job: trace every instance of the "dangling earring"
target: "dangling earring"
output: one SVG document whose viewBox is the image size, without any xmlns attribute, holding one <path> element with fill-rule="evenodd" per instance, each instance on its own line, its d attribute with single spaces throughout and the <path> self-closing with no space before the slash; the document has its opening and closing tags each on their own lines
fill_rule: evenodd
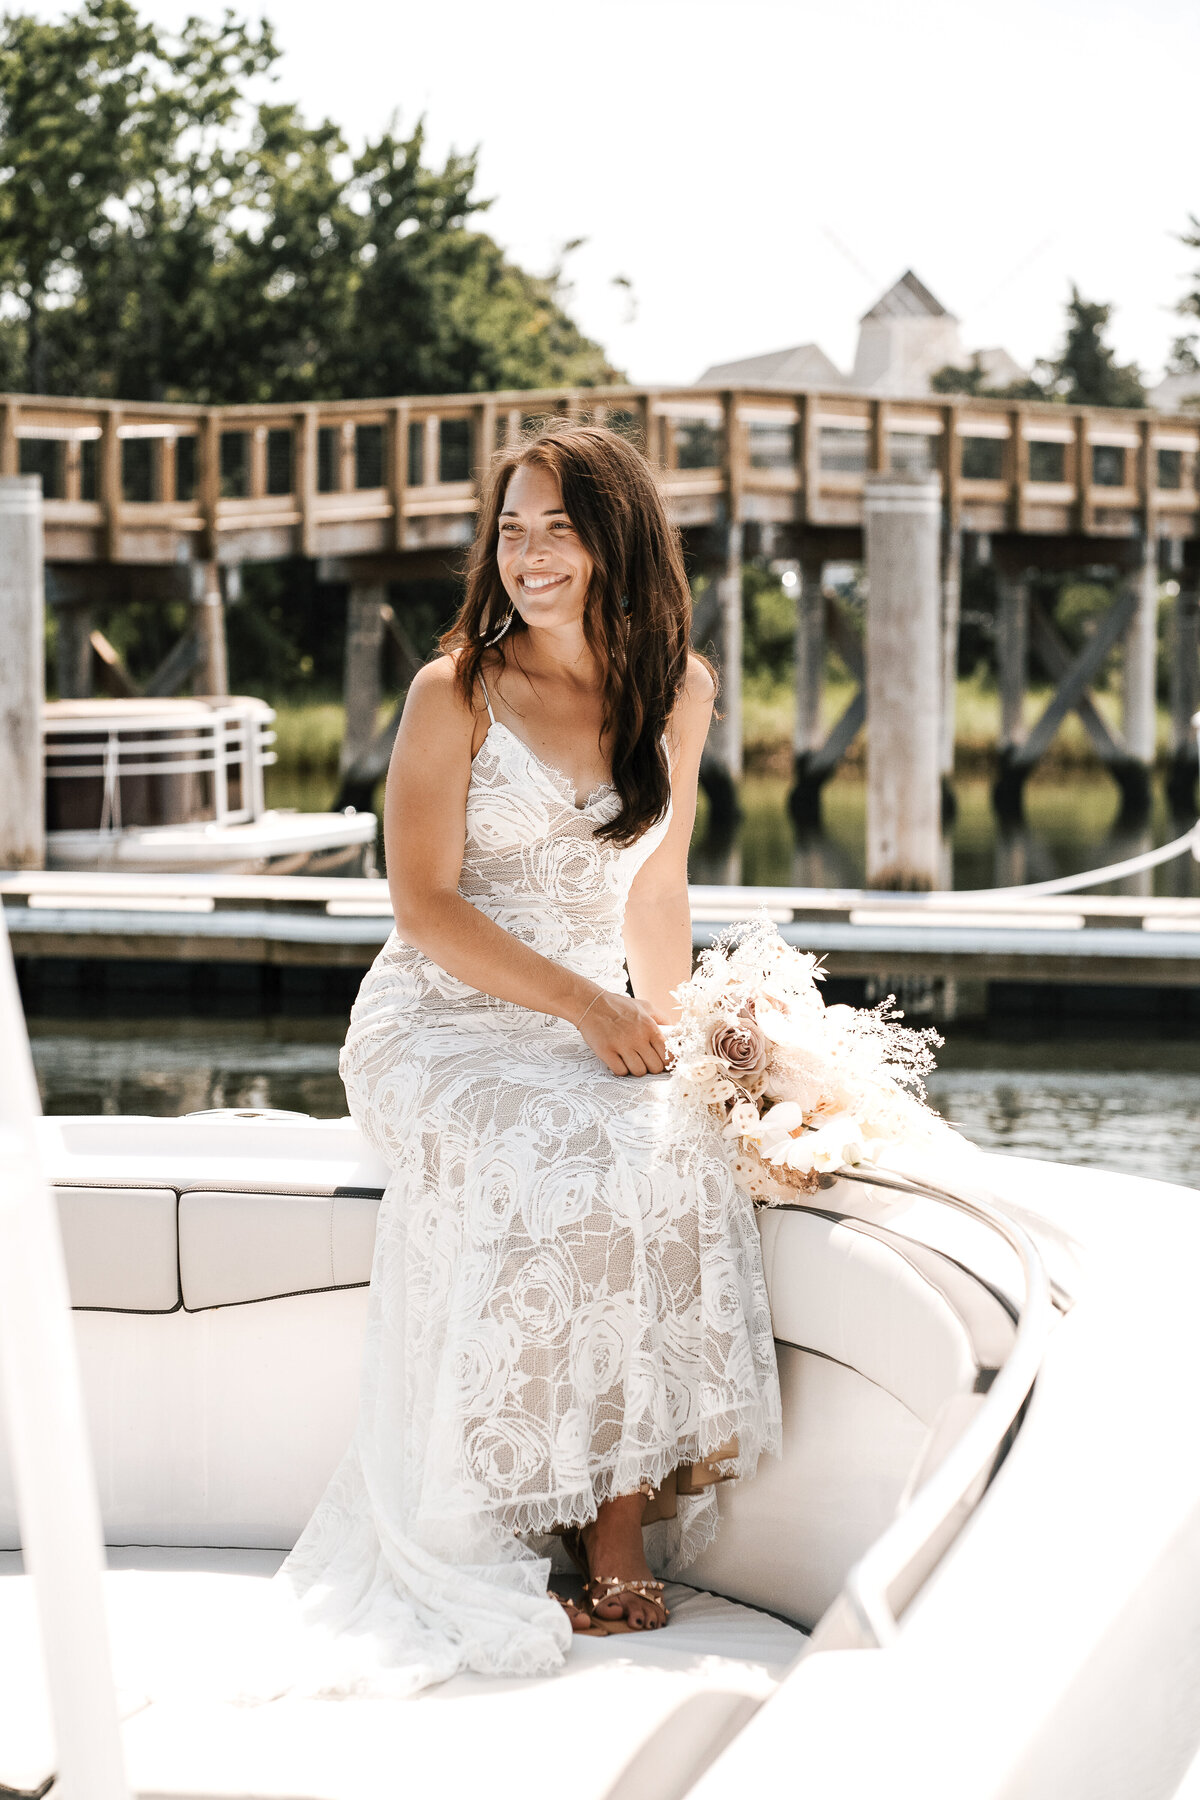
<svg viewBox="0 0 1200 1800">
<path fill-rule="evenodd" d="M 627 614 L 630 610 L 630 601 L 627 593 L 623 593 L 620 597 L 619 602 L 622 611 Z"/>
<path fill-rule="evenodd" d="M 511 627 L 515 614 L 515 609 L 510 601 L 508 612 L 502 624 L 495 634 L 484 639 L 485 644 L 488 648 L 499 642 Z"/>
</svg>

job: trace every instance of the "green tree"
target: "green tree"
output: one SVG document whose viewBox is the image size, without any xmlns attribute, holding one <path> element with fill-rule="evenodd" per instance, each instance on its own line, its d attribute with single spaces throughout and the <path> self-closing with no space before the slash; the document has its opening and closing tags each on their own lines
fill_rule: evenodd
<svg viewBox="0 0 1200 1800">
<path fill-rule="evenodd" d="M 180 189 L 180 141 L 186 139 L 197 197 L 213 212 L 233 174 L 223 137 L 236 116 L 241 83 L 270 65 L 276 55 L 268 27 L 241 26 L 228 14 L 216 29 L 193 19 L 170 45 L 139 20 L 129 0 L 87 0 L 61 23 L 45 23 L 26 14 L 6 14 L 0 24 L 0 290 L 17 305 L 10 319 L 8 356 L 32 391 L 62 391 L 88 370 L 89 355 L 113 312 L 138 338 L 151 389 L 159 345 L 169 329 L 169 261 L 162 253 L 172 231 L 188 227 Z M 97 288 L 97 275 L 120 272 L 121 294 Z"/>
<path fill-rule="evenodd" d="M 1073 285 L 1063 346 L 1058 356 L 1048 365 L 1050 378 L 1048 388 L 1051 396 L 1070 404 L 1133 407 L 1146 406 L 1146 393 L 1137 364 L 1118 364 L 1113 348 L 1103 340 L 1113 310 L 1110 305 L 1085 301 Z"/>
<path fill-rule="evenodd" d="M 996 398 L 1062 401 L 1067 404 L 1142 407 L 1148 403 L 1140 371 L 1135 364 L 1120 365 L 1103 335 L 1111 316 L 1112 306 L 1085 301 L 1073 285 L 1063 344 L 1057 357 L 1038 360 L 1028 378 L 1001 386 L 987 386 L 986 373 L 977 354 L 967 366 L 947 365 L 933 373 L 929 383 L 934 392 Z M 1196 310 L 1200 314 L 1200 294 L 1196 295 Z"/>
<path fill-rule="evenodd" d="M 26 389 L 219 402 L 346 397 L 609 381 L 620 377 L 565 313 L 560 273 L 541 279 L 513 265 L 474 221 L 489 203 L 475 195 L 476 158 L 452 154 L 440 169 L 426 165 L 423 127 L 402 138 L 392 126 L 353 160 L 335 124 L 307 125 L 294 106 L 247 97 L 247 85 L 272 71 L 277 55 L 269 25 L 250 26 L 227 11 L 218 25 L 191 18 L 176 37 L 140 22 L 131 0 L 82 0 L 72 16 L 52 25 L 19 13 L 0 17 L 0 296 L 0 380 Z"/>
<path fill-rule="evenodd" d="M 985 372 L 980 363 L 976 355 L 967 366 L 947 364 L 935 371 L 930 378 L 931 391 L 938 393 L 976 396 L 986 393 Z"/>
<path fill-rule="evenodd" d="M 1193 286 L 1180 302 L 1176 310 L 1185 317 L 1200 318 L 1200 268 L 1193 277 Z M 1180 241 L 1189 249 L 1200 251 L 1200 217 L 1193 215 L 1189 219 L 1189 229 L 1180 234 Z M 1195 337 L 1177 340 L 1175 348 L 1185 347 L 1194 357 Z M 1193 368 L 1186 368 L 1179 372 L 1191 373 Z"/>
<path fill-rule="evenodd" d="M 998 386 L 987 385 L 985 370 L 977 353 L 968 366 L 945 365 L 931 376 L 930 385 L 933 392 L 1007 399 L 1045 399 L 1049 397 L 1045 383 L 1037 378 L 1037 372 L 1023 379 Z"/>
<path fill-rule="evenodd" d="M 1200 339 L 1194 332 L 1174 339 L 1165 364 L 1165 373 L 1169 375 L 1176 374 L 1191 375 L 1200 373 L 1200 357 L 1197 353 L 1197 345 Z"/>
</svg>

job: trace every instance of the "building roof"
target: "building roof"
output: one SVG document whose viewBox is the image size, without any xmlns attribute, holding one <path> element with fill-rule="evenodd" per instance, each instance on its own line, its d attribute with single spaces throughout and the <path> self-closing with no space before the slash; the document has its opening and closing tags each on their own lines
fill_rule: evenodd
<svg viewBox="0 0 1200 1800">
<path fill-rule="evenodd" d="M 792 388 L 810 386 L 826 388 L 845 385 L 845 376 L 817 344 L 808 343 L 709 367 L 700 377 L 696 385 L 722 385 L 748 387 L 773 387 Z"/>
<path fill-rule="evenodd" d="M 981 368 L 987 387 L 1004 387 L 1028 378 L 1030 371 L 1024 367 L 1003 347 L 997 346 L 979 349 L 971 353 L 971 360 Z"/>
<path fill-rule="evenodd" d="M 908 318 L 953 318 L 911 270 L 906 270 L 896 283 L 884 294 L 862 318 L 861 323 Z"/>
<path fill-rule="evenodd" d="M 1200 373 L 1179 372 L 1164 376 L 1148 393 L 1148 405 L 1159 410 L 1171 412 L 1200 407 Z"/>
</svg>

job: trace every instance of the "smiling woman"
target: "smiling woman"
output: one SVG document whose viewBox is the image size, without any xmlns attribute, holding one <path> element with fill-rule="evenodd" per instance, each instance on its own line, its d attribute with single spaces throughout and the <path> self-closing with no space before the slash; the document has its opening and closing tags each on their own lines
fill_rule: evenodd
<svg viewBox="0 0 1200 1800">
<path fill-rule="evenodd" d="M 688 678 L 702 685 L 712 667 L 687 649 L 692 605 L 677 535 L 668 522 L 648 465 L 625 438 L 598 427 L 550 427 L 497 460 L 482 498 L 464 605 L 441 647 L 456 657 L 457 689 L 465 704 L 473 705 L 478 676 L 491 668 L 506 700 L 518 697 L 549 734 L 529 746 L 561 768 L 569 739 L 579 745 L 591 778 L 575 784 L 586 793 L 596 779 L 610 778 L 623 807 L 599 829 L 602 837 L 629 842 L 663 815 L 671 785 L 662 738 Z M 582 632 L 584 649 L 597 678 L 589 695 L 543 679 L 541 700 L 535 698 L 521 659 L 531 631 L 561 636 L 564 626 Z M 558 720 L 545 716 L 556 696 L 564 703 Z"/>
<path fill-rule="evenodd" d="M 378 1220 L 357 1436 L 279 1577 L 314 1626 L 320 1691 L 410 1691 L 464 1669 L 520 1676 L 558 1668 L 574 1634 L 656 1629 L 667 1623 L 662 1580 L 691 1561 L 716 1528 L 715 1482 L 753 1472 L 762 1451 L 780 1446 L 780 1398 L 759 1244 L 750 1198 L 736 1189 L 720 1132 L 684 1116 L 663 1039 L 692 963 L 686 872 L 700 758 L 715 691 L 706 663 L 688 655 L 690 599 L 677 545 L 645 461 L 614 433 L 576 426 L 541 435 L 497 465 L 485 495 L 463 608 L 440 656 L 413 680 L 395 745 L 384 816 L 395 930 L 362 984 L 340 1065 L 352 1116 L 392 1170 Z M 546 1586 L 556 1544 L 584 1571 L 586 1606 L 557 1602 Z"/>
</svg>

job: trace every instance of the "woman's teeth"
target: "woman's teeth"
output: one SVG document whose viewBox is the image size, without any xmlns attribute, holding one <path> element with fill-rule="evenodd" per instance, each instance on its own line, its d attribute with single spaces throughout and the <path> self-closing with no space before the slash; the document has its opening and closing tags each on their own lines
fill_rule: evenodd
<svg viewBox="0 0 1200 1800">
<path fill-rule="evenodd" d="M 537 591 L 559 583 L 564 578 L 560 576 L 551 576 L 536 578 L 525 576 L 522 580 L 522 584 L 527 590 Z"/>
</svg>

